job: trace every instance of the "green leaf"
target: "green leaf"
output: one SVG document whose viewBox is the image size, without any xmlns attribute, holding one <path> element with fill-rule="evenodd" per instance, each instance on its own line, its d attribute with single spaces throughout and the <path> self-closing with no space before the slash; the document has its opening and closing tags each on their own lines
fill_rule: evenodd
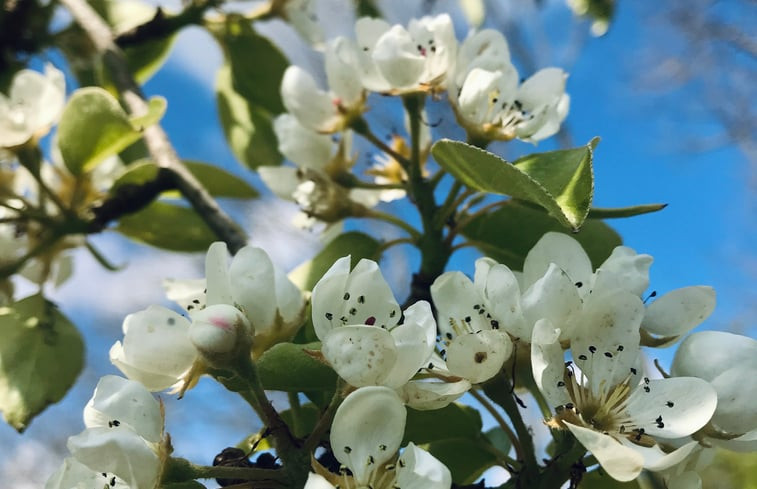
<svg viewBox="0 0 757 489">
<path fill-rule="evenodd" d="M 160 489 L 204 489 L 207 487 L 196 481 L 192 480 L 191 481 L 187 481 L 164 484 L 160 485 Z"/>
<path fill-rule="evenodd" d="M 289 278 L 303 290 L 311 290 L 322 276 L 334 263 L 337 259 L 350 254 L 352 267 L 362 258 L 368 258 L 378 261 L 379 256 L 380 243 L 373 238 L 363 233 L 353 231 L 341 234 L 330 242 L 312 259 L 300 265 L 289 274 Z"/>
<path fill-rule="evenodd" d="M 220 121 L 227 141 L 236 158 L 248 167 L 254 169 L 263 165 L 279 165 L 283 158 L 278 149 L 277 139 L 273 129 L 271 117 L 267 111 L 252 104 L 235 90 L 232 81 L 232 72 L 228 63 L 219 69 L 216 79 L 216 97 Z"/>
<path fill-rule="evenodd" d="M 8 306 L 0 308 L 0 408 L 6 421 L 21 433 L 32 419 L 49 405 L 62 399 L 72 385 L 83 367 L 84 359 L 84 343 L 77 329 L 57 308 L 54 304 L 38 294 L 26 298 Z"/>
<path fill-rule="evenodd" d="M 446 465 L 451 470 L 453 482 L 460 485 L 472 484 L 489 468 L 497 463 L 497 457 L 488 449 L 485 441 L 466 438 L 452 438 L 431 443 L 428 447 L 428 451 Z M 441 426 L 436 429 L 443 429 Z"/>
<path fill-rule="evenodd" d="M 159 201 L 155 201 L 136 213 L 122 217 L 119 221 L 116 230 L 124 235 L 141 242 L 160 248 L 175 251 L 191 252 L 206 251 L 210 244 L 218 239 L 216 235 L 193 209 L 170 204 Z"/>
<path fill-rule="evenodd" d="M 524 260 L 528 252 L 545 233 L 551 231 L 564 232 L 564 229 L 557 220 L 549 216 L 540 209 L 512 200 L 497 210 L 474 219 L 463 231 L 463 235 L 475 243 L 477 248 L 492 258 L 514 270 L 522 270 Z M 598 267 L 611 253 L 614 248 L 622 244 L 621 237 L 603 221 L 588 219 L 578 233 L 567 233 L 579 241 L 589 256 L 594 267 Z"/>
<path fill-rule="evenodd" d="M 145 128 L 158 123 L 165 113 L 167 105 L 167 102 L 165 98 L 160 96 L 149 98 L 148 105 L 148 112 L 142 115 L 130 118 L 130 122 L 133 128 L 140 132 L 142 132 Z"/>
<path fill-rule="evenodd" d="M 585 147 L 532 154 L 510 164 L 498 156 L 473 146 L 458 141 L 442 140 L 433 145 L 432 153 L 437 162 L 459 180 L 471 188 L 481 191 L 512 196 L 537 204 L 544 208 L 564 226 L 575 230 L 579 229 L 588 214 L 593 196 L 593 171 L 592 166 L 593 150 L 598 140 L 594 139 Z"/>
<path fill-rule="evenodd" d="M 237 198 L 244 199 L 255 198 L 259 196 L 258 192 L 246 182 L 240 178 L 214 165 L 193 161 L 185 160 L 184 163 L 187 168 L 203 185 L 210 194 L 215 197 Z M 159 168 L 152 160 L 144 159 L 130 164 L 114 183 L 112 190 L 120 186 L 127 184 L 139 185 L 153 180 L 157 177 Z M 179 192 L 164 192 L 164 196 L 179 197 Z"/>
<path fill-rule="evenodd" d="M 627 482 L 621 482 L 614 479 L 601 470 L 598 469 L 584 474 L 579 485 L 580 489 L 639 489 L 639 485 L 636 480 L 634 480 Z"/>
<path fill-rule="evenodd" d="M 380 9 L 377 6 L 375 0 L 357 0 L 356 11 L 356 17 L 378 17 L 378 18 L 382 17 Z"/>
<path fill-rule="evenodd" d="M 121 107 L 116 99 L 105 90 L 98 87 L 87 87 L 75 91 L 64 109 L 58 128 L 58 138 L 62 157 L 69 170 L 75 175 L 90 171 L 102 160 L 121 151 L 141 137 L 141 129 L 158 121 L 165 110 L 165 100 L 159 97 L 150 100 L 148 114 L 131 119 Z"/>
<path fill-rule="evenodd" d="M 320 411 L 314 404 L 308 403 L 300 407 L 298 422 L 299 429 L 293 434 L 297 437 L 303 437 L 312 432 L 316 424 L 320 418 Z M 281 416 L 286 424 L 292 428 L 296 425 L 291 408 L 281 412 Z"/>
<path fill-rule="evenodd" d="M 618 208 L 591 208 L 588 215 L 588 218 L 602 219 L 611 218 L 620 218 L 636 216 L 659 211 L 667 207 L 668 204 L 643 204 L 641 205 Z"/>
<path fill-rule="evenodd" d="M 434 410 L 416 410 L 411 408 L 407 408 L 407 417 L 405 433 L 402 444 L 403 446 L 412 441 L 417 444 L 423 444 L 451 438 L 468 439 L 474 440 L 479 439 L 482 426 L 480 414 L 477 410 L 469 406 L 453 403 L 443 408 Z"/>
<path fill-rule="evenodd" d="M 336 374 L 331 368 L 316 360 L 302 350 L 320 350 L 320 343 L 303 344 L 279 343 L 265 352 L 256 363 L 259 375 L 265 389 L 293 392 L 320 390 L 333 390 L 337 378 Z"/>
<path fill-rule="evenodd" d="M 504 430 L 501 427 L 497 426 L 485 432 L 484 435 L 491 444 L 502 453 L 506 455 L 510 451 L 511 445 L 511 441 Z"/>
<path fill-rule="evenodd" d="M 256 33 L 253 29 L 250 22 L 239 16 L 229 15 L 225 24 L 219 29 L 215 29 L 215 34 L 224 51 L 226 59 L 231 70 L 230 77 L 234 90 L 252 106 L 261 107 L 273 114 L 278 114 L 285 111 L 280 92 L 280 86 L 284 71 L 289 65 L 289 61 L 270 40 Z"/>
</svg>

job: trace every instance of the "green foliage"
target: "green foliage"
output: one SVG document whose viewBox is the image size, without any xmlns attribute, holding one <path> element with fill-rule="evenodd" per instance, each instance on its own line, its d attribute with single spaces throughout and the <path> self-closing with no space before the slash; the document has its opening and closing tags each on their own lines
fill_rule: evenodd
<svg viewBox="0 0 757 489">
<path fill-rule="evenodd" d="M 627 482 L 621 482 L 614 479 L 601 470 L 597 469 L 583 475 L 579 487 L 582 489 L 639 489 L 638 481 L 634 480 Z"/>
<path fill-rule="evenodd" d="M 293 410 L 289 409 L 281 412 L 281 416 L 288 426 L 295 428 L 297 428 L 293 434 L 298 437 L 303 437 L 312 432 L 316 424 L 320 418 L 320 411 L 317 406 L 309 402 L 308 404 L 302 405 L 297 412 L 296 419 Z"/>
<path fill-rule="evenodd" d="M 227 63 L 218 70 L 216 81 L 216 97 L 219 116 L 225 136 L 230 147 L 236 158 L 250 168 L 254 169 L 263 165 L 276 165 L 281 163 L 283 156 L 278 152 L 276 136 L 273 130 L 271 115 L 264 109 L 251 103 L 236 91 L 232 82 L 232 69 Z"/>
<path fill-rule="evenodd" d="M 528 252 L 545 233 L 551 231 L 564 232 L 564 227 L 556 220 L 539 209 L 518 201 L 509 201 L 499 209 L 474 219 L 464 230 L 463 234 L 475 243 L 478 248 L 487 255 L 515 270 L 522 270 L 523 263 Z M 598 267 L 611 253 L 614 248 L 622 243 L 620 236 L 601 220 L 587 219 L 579 232 L 570 235 L 579 241 L 589 256 L 594 267 Z"/>
<path fill-rule="evenodd" d="M 416 443 L 428 443 L 449 438 L 479 438 L 482 424 L 479 412 L 470 406 L 453 403 L 441 409 L 431 410 L 416 410 L 408 407 L 406 426 L 403 445 L 412 441 Z"/>
<path fill-rule="evenodd" d="M 78 330 L 57 308 L 52 302 L 37 294 L 0 309 L 0 408 L 6 421 L 18 431 L 23 431 L 34 417 L 51 404 L 59 401 L 73 384 L 83 366 L 84 360 L 84 344 Z"/>
<path fill-rule="evenodd" d="M 119 221 L 116 230 L 124 235 L 141 242 L 160 248 L 174 251 L 191 252 L 206 251 L 210 244 L 217 239 L 216 235 L 193 209 L 159 201 L 155 201 L 136 213 L 122 217 Z"/>
<path fill-rule="evenodd" d="M 158 121 L 165 111 L 165 99 L 155 98 L 150 101 L 148 113 L 131 119 L 121 107 L 116 99 L 103 89 L 96 87 L 87 87 L 74 92 L 63 111 L 58 130 L 60 151 L 67 168 L 75 175 L 90 171 L 106 157 L 114 155 L 140 138 L 142 129 Z"/>
<path fill-rule="evenodd" d="M 498 156 L 471 145 L 456 141 L 444 140 L 437 142 L 432 148 L 432 153 L 437 162 L 464 184 L 476 190 L 498 194 L 508 195 L 537 204 L 544 208 L 564 226 L 576 230 L 580 228 L 587 216 L 592 202 L 594 185 L 592 164 L 594 148 L 599 140 L 595 139 L 584 147 L 533 154 L 519 159 L 510 164 Z"/>
<path fill-rule="evenodd" d="M 479 440 L 464 438 L 451 438 L 430 443 L 428 447 L 428 451 L 446 465 L 451 470 L 453 482 L 462 485 L 472 484 L 489 468 L 497 463 L 497 458 L 492 451 L 488 448 L 486 443 Z"/>
<path fill-rule="evenodd" d="M 659 211 L 667 207 L 667 204 L 644 204 L 640 205 L 618 208 L 591 208 L 588 215 L 588 218 L 602 219 L 609 218 L 620 218 L 631 217 Z"/>
<path fill-rule="evenodd" d="M 281 80 L 289 62 L 279 49 L 271 41 L 255 32 L 249 21 L 237 16 L 229 15 L 225 24 L 213 33 L 223 49 L 226 59 L 231 70 L 230 77 L 234 90 L 252 106 L 260 107 L 268 111 L 272 114 L 278 114 L 284 111 L 284 107 L 279 90 Z"/>
<path fill-rule="evenodd" d="M 335 386 L 337 377 L 335 373 L 331 368 L 316 360 L 302 350 L 320 350 L 320 343 L 303 344 L 280 343 L 267 350 L 256 363 L 257 369 L 264 388 L 268 390 L 277 390 L 291 392 L 296 392 L 318 390 L 330 390 Z"/>
<path fill-rule="evenodd" d="M 347 255 L 351 255 L 351 262 L 353 267 L 362 257 L 378 261 L 379 257 L 380 243 L 368 235 L 358 232 L 348 232 L 338 236 L 327 244 L 314 258 L 300 265 L 289 274 L 289 278 L 303 290 L 312 290 L 313 287 L 323 275 L 334 263 L 338 259 Z"/>
<path fill-rule="evenodd" d="M 491 444 L 498 450 L 503 454 L 507 454 L 511 447 L 511 441 L 504 430 L 500 427 L 494 427 L 483 434 Z"/>
<path fill-rule="evenodd" d="M 184 161 L 185 166 L 203 185 L 208 192 L 215 197 L 220 197 L 246 199 L 255 198 L 259 196 L 258 192 L 246 182 L 240 178 L 214 165 L 192 161 Z M 142 184 L 153 180 L 158 176 L 159 168 L 152 160 L 144 159 L 130 164 L 124 173 L 120 175 L 113 185 L 112 191 L 125 184 Z"/>
</svg>

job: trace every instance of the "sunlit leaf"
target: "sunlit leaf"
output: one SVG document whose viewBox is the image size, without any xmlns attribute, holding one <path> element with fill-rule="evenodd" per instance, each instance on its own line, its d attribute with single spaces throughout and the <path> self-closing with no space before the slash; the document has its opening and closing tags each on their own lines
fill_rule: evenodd
<svg viewBox="0 0 757 489">
<path fill-rule="evenodd" d="M 49 405 L 62 399 L 74 382 L 84 364 L 84 344 L 78 330 L 57 308 L 54 304 L 40 295 L 34 295 L 0 309 L 0 408 L 6 421 L 18 431 L 23 431 L 32 419 Z"/>
<path fill-rule="evenodd" d="M 640 205 L 617 208 L 598 208 L 594 207 L 589 210 L 588 218 L 602 219 L 631 217 L 659 211 L 667 207 L 667 204 L 644 204 Z"/>
<path fill-rule="evenodd" d="M 150 101 L 148 113 L 131 120 L 115 98 L 102 88 L 94 87 L 87 87 L 78 90 L 71 96 L 62 114 L 58 129 L 59 147 L 65 164 L 74 175 L 91 170 L 104 159 L 119 152 L 141 137 L 141 129 L 158 121 L 165 110 L 165 99 L 155 98 Z"/>
<path fill-rule="evenodd" d="M 458 141 L 444 140 L 437 142 L 432 149 L 433 156 L 439 164 L 464 184 L 476 190 L 515 197 L 537 204 L 544 208 L 564 226 L 576 230 L 581 226 L 588 213 L 593 197 L 593 171 L 592 167 L 593 149 L 597 143 L 596 139 L 584 147 L 533 154 L 519 159 L 511 164 L 498 156 L 473 146 Z"/>
</svg>

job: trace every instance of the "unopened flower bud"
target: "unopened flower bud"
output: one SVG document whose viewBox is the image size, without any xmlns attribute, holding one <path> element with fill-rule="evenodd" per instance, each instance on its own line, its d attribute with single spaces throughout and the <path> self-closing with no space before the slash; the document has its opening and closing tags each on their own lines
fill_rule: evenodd
<svg viewBox="0 0 757 489">
<path fill-rule="evenodd" d="M 218 304 L 209 306 L 195 314 L 190 329 L 190 339 L 200 353 L 211 365 L 220 366 L 224 364 L 238 352 L 242 350 L 250 350 L 252 334 L 252 327 L 243 313 L 233 306 L 225 304 Z"/>
</svg>

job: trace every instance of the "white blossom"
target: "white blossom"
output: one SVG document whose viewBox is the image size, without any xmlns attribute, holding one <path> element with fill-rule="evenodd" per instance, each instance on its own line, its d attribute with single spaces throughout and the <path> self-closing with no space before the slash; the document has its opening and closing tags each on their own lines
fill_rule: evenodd
<svg viewBox="0 0 757 489">
<path fill-rule="evenodd" d="M 404 93 L 416 91 L 437 91 L 446 88 L 446 75 L 453 67 L 457 51 L 457 44 L 451 19 L 446 13 L 438 16 L 411 20 L 407 28 L 400 25 L 392 26 L 381 19 L 363 17 L 356 22 L 355 29 L 357 39 L 361 80 L 365 88 L 372 91 L 387 93 Z"/>
<path fill-rule="evenodd" d="M 463 394 L 471 385 L 466 382 L 434 384 L 413 379 L 418 370 L 428 365 L 436 343 L 436 326 L 429 303 L 421 300 L 404 310 L 404 321 L 399 325 L 402 313 L 376 262 L 363 258 L 350 272 L 350 256 L 338 259 L 314 287 L 312 294 L 312 317 L 316 334 L 322 342 L 322 354 L 335 371 L 350 384 L 358 387 L 374 385 L 386 386 L 397 390 L 411 406 L 423 409 L 433 409 L 444 406 Z"/>
<path fill-rule="evenodd" d="M 452 480 L 449 469 L 432 455 L 411 443 L 397 456 L 403 436 L 406 419 L 406 411 L 402 401 L 392 389 L 378 386 L 360 388 L 347 396 L 335 413 L 330 437 L 331 447 L 337 460 L 352 472 L 352 476 L 320 475 L 311 474 L 304 489 L 333 488 L 337 486 L 328 481 L 327 476 L 338 482 L 338 488 L 347 489 L 370 487 L 374 489 L 391 489 L 397 487 L 421 489 L 450 489 Z"/>
<path fill-rule="evenodd" d="M 93 487 L 111 487 L 135 489 L 155 489 L 162 467 L 162 458 L 160 453 L 163 435 L 163 418 L 161 406 L 140 383 L 113 376 L 105 376 L 99 381 L 94 394 L 84 411 L 85 431 L 69 438 L 67 445 L 72 456 L 48 481 L 46 489 L 90 488 L 94 482 L 100 485 Z"/>
<path fill-rule="evenodd" d="M 676 462 L 683 452 L 665 453 L 656 446 L 656 438 L 670 439 L 683 437 L 695 432 L 709 421 L 717 402 L 716 391 L 706 382 L 693 376 L 653 380 L 642 376 L 639 354 L 640 325 L 644 315 L 644 307 L 640 299 L 628 291 L 616 289 L 602 295 L 588 298 L 584 308 L 576 320 L 571 340 L 572 361 L 566 362 L 559 342 L 560 332 L 548 319 L 539 320 L 534 327 L 532 342 L 532 368 L 535 381 L 556 414 L 549 424 L 554 427 L 567 428 L 597 459 L 608 474 L 618 480 L 632 480 L 645 468 L 658 471 Z"/>
<path fill-rule="evenodd" d="M 485 29 L 468 37 L 462 44 L 457 57 L 454 76 L 455 87 L 450 87 L 450 99 L 460 122 L 470 133 L 492 139 L 510 139 L 517 138 L 534 143 L 554 135 L 567 115 L 569 107 L 569 97 L 565 92 L 566 73 L 557 68 L 542 69 L 520 84 L 519 74 L 510 61 L 509 50 L 505 38 L 497 31 Z"/>
<path fill-rule="evenodd" d="M 754 403 L 757 392 L 757 340 L 741 335 L 719 331 L 703 331 L 691 335 L 682 341 L 675 355 L 670 374 L 677 376 L 694 376 L 708 381 L 717 393 L 718 405 L 711 422 L 717 430 L 724 432 L 722 437 L 717 433 L 712 433 L 710 438 L 713 443 L 732 450 L 744 451 L 757 449 L 757 408 Z"/>
<path fill-rule="evenodd" d="M 25 69 L 20 71 L 14 76 L 7 97 L 0 93 L 0 148 L 12 148 L 25 143 L 30 139 L 44 136 L 58 119 L 62 111 L 65 101 L 65 81 L 63 73 L 47 63 L 44 75 L 32 70 Z"/>
</svg>

